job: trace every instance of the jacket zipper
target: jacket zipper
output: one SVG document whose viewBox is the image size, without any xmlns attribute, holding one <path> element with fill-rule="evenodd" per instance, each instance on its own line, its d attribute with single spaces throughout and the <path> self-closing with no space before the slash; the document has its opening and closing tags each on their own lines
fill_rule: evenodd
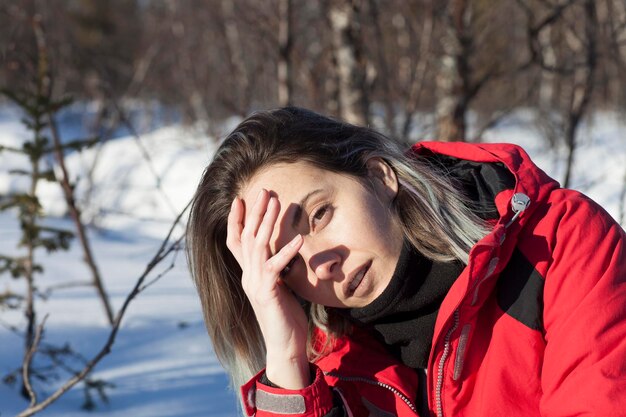
<svg viewBox="0 0 626 417">
<path fill-rule="evenodd" d="M 450 340 L 453 332 L 458 328 L 460 319 L 458 308 L 454 312 L 454 319 L 453 324 L 447 333 L 444 339 L 444 349 L 441 357 L 439 361 L 438 368 L 435 397 L 436 409 L 436 413 L 437 417 L 443 417 L 442 394 L 445 362 L 450 354 Z M 506 237 L 506 231 L 519 217 L 528 207 L 531 202 L 530 198 L 524 193 L 516 193 L 512 196 L 511 203 L 511 207 L 514 215 L 505 226 L 505 231 L 499 240 L 501 245 Z M 492 275 L 496 268 L 498 263 L 498 257 L 490 260 L 488 267 L 488 272 L 485 277 L 475 287 L 472 305 L 475 305 L 478 297 L 478 291 L 480 284 Z M 455 379 L 458 377 L 455 369 Z M 460 376 L 460 368 L 458 371 Z"/>
<path fill-rule="evenodd" d="M 436 388 L 436 396 L 435 400 L 436 404 L 436 411 L 437 417 L 443 417 L 442 399 L 443 377 L 444 368 L 445 362 L 450 352 L 450 341 L 452 333 L 457 329 L 459 322 L 459 313 L 458 309 L 454 311 L 454 321 L 452 326 L 447 333 L 444 339 L 444 348 L 442 356 L 439 361 L 438 368 Z"/>
<path fill-rule="evenodd" d="M 392 386 L 388 384 L 382 382 L 369 379 L 362 377 L 355 377 L 345 376 L 338 374 L 334 372 L 324 372 L 325 375 L 337 378 L 344 381 L 349 382 L 361 382 L 366 383 L 371 385 L 375 385 L 386 389 L 390 391 L 398 397 L 418 416 L 418 412 L 416 407 L 411 401 L 411 400 L 398 390 Z"/>
</svg>

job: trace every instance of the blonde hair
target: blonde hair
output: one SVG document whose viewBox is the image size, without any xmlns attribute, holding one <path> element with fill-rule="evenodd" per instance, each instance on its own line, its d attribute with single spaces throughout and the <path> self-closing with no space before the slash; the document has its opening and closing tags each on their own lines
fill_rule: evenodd
<svg viewBox="0 0 626 417">
<path fill-rule="evenodd" d="M 358 178 L 367 177 L 366 162 L 373 157 L 382 158 L 395 172 L 400 186 L 393 207 L 399 218 L 404 235 L 420 253 L 434 260 L 443 261 L 457 260 L 467 263 L 469 249 L 488 232 L 486 225 L 470 208 L 465 198 L 443 172 L 421 158 L 403 153 L 395 142 L 374 130 L 337 121 L 304 109 L 290 107 L 253 114 L 239 124 L 224 140 L 203 175 L 193 200 L 187 230 L 187 251 L 189 264 L 201 301 L 205 322 L 217 356 L 229 374 L 234 388 L 244 383 L 265 366 L 265 345 L 254 314 L 240 283 L 241 269 L 226 245 L 227 218 L 232 201 L 256 172 L 262 168 L 278 163 L 307 162 L 316 167 Z M 308 310 L 311 333 L 316 326 L 327 334 L 328 341 L 346 332 L 348 326 L 346 320 L 323 306 L 310 304 Z M 324 352 L 309 339 L 309 354 L 312 360 Z"/>
</svg>

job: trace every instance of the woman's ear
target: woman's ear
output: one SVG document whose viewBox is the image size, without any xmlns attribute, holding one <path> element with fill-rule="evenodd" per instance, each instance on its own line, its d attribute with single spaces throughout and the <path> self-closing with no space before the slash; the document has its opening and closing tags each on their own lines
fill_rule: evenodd
<svg viewBox="0 0 626 417">
<path fill-rule="evenodd" d="M 389 202 L 393 201 L 398 193 L 398 181 L 394 170 L 382 159 L 378 157 L 372 157 L 366 163 L 366 167 L 368 172 L 368 176 L 373 184 L 378 195 L 385 198 Z"/>
</svg>

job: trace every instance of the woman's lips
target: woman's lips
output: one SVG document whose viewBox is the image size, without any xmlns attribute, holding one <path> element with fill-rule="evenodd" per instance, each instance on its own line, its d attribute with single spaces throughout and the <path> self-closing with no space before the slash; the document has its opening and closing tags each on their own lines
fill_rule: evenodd
<svg viewBox="0 0 626 417">
<path fill-rule="evenodd" d="M 361 267 L 353 276 L 349 281 L 345 292 L 349 296 L 353 295 L 356 290 L 362 282 L 371 265 L 371 261 Z"/>
</svg>

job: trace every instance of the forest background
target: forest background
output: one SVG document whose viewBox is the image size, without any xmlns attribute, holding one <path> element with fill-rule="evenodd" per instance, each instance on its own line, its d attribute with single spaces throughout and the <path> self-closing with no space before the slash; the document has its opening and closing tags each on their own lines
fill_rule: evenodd
<svg viewBox="0 0 626 417">
<path fill-rule="evenodd" d="M 257 110 L 295 104 L 359 124 L 372 125 L 406 145 L 420 140 L 515 141 L 532 149 L 561 184 L 592 193 L 623 226 L 626 221 L 626 140 L 623 135 L 626 111 L 626 3 L 621 0 L 185 0 L 25 0 L 0 3 L 0 181 L 0 343 L 0 415 L 82 415 L 81 408 L 112 415 L 180 416 L 233 415 L 236 405 L 203 332 L 199 309 L 182 257 L 185 208 L 200 174 L 223 135 L 242 117 Z M 147 364 L 141 361 L 159 345 L 159 359 Z M 149 394 L 137 387 L 148 381 L 154 386 Z M 187 358 L 167 367 L 168 358 Z M 129 305 L 142 305 L 143 310 L 126 311 Z M 161 318 L 163 305 L 174 306 Z M 139 393 L 123 397 L 123 390 Z M 139 409 L 137 402 L 153 403 Z M 131 354 L 123 346 L 136 346 Z"/>
</svg>

